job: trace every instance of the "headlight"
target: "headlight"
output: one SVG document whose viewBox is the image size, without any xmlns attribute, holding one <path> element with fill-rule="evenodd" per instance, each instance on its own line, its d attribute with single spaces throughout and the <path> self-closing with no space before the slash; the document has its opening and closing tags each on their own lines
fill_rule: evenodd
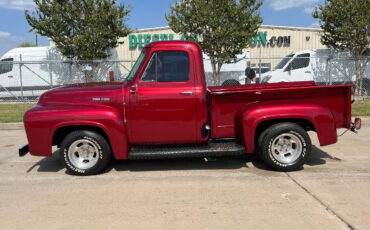
<svg viewBox="0 0 370 230">
<path fill-rule="evenodd" d="M 268 81 L 273 77 L 270 75 L 265 76 L 262 80 L 261 83 L 268 83 Z"/>
</svg>

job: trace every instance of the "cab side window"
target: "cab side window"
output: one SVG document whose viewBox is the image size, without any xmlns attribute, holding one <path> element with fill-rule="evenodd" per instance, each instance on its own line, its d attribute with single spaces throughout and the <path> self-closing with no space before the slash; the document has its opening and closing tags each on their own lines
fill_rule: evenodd
<svg viewBox="0 0 370 230">
<path fill-rule="evenodd" d="M 0 62 L 0 74 L 2 74 L 12 71 L 13 67 L 13 64 L 11 63 L 1 63 L 4 62 L 11 62 L 15 59 L 11 58 L 6 58 L 8 59 L 2 59 Z"/>
<path fill-rule="evenodd" d="M 187 52 L 177 51 L 160 51 L 153 54 L 141 78 L 141 81 L 146 82 L 184 82 L 189 81 L 189 57 Z"/>
<path fill-rule="evenodd" d="M 288 66 L 286 70 L 285 71 L 293 70 L 303 68 L 308 67 L 310 59 L 310 54 L 308 53 L 304 54 L 301 54 L 296 56 Z"/>
</svg>

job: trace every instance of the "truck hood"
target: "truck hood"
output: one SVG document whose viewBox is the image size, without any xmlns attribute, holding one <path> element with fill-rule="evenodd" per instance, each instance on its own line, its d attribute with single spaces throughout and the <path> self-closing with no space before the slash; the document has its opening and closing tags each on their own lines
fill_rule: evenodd
<svg viewBox="0 0 370 230">
<path fill-rule="evenodd" d="M 273 78 L 277 76 L 278 75 L 283 72 L 283 69 L 275 69 L 277 70 L 272 70 L 264 73 L 260 75 L 262 76 L 261 77 L 260 82 L 262 82 L 265 77 L 269 76 L 269 78 L 268 82 L 270 82 L 271 78 Z M 265 83 L 267 83 L 266 81 Z"/>
<path fill-rule="evenodd" d="M 43 94 L 40 98 L 38 104 L 45 106 L 46 105 L 64 105 L 68 104 L 85 105 L 100 103 L 98 104 L 108 104 L 114 102 L 118 100 L 122 100 L 122 93 L 125 83 L 119 82 L 98 82 L 94 83 L 84 83 L 68 85 L 62 86 L 48 91 Z"/>
<path fill-rule="evenodd" d="M 283 72 L 283 69 L 276 69 L 278 70 L 273 70 L 266 72 L 262 74 L 261 75 L 262 78 L 269 75 L 272 76 L 279 73 Z"/>
<path fill-rule="evenodd" d="M 66 85 L 55 88 L 58 89 L 69 89 L 86 88 L 92 88 L 97 87 L 110 86 L 121 85 L 124 83 L 120 82 L 91 82 L 89 83 L 79 83 Z"/>
</svg>

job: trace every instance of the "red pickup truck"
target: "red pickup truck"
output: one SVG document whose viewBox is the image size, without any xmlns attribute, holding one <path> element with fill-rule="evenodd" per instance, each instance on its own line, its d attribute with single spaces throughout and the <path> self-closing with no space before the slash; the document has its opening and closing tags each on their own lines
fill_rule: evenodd
<svg viewBox="0 0 370 230">
<path fill-rule="evenodd" d="M 164 41 L 150 43 L 144 48 L 127 79 L 123 82 L 78 84 L 52 89 L 41 96 L 37 105 L 26 112 L 24 122 L 29 144 L 19 148 L 19 155 L 23 156 L 29 152 L 36 156 L 52 156 L 52 145 L 60 147 L 61 159 L 68 170 L 79 175 L 97 174 L 104 169 L 112 156 L 118 159 L 141 159 L 191 157 L 201 157 L 258 153 L 264 162 L 273 169 L 283 171 L 300 169 L 311 153 L 311 142 L 307 131 L 316 131 L 321 146 L 337 143 L 337 128 L 359 129 L 361 121 L 351 122 L 351 85 L 319 86 L 312 82 L 283 83 L 206 87 L 201 48 L 196 43 L 181 41 Z"/>
</svg>

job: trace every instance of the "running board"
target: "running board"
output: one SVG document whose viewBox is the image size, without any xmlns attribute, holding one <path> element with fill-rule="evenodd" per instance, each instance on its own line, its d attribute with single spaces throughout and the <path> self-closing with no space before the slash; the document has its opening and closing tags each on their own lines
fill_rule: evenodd
<svg viewBox="0 0 370 230">
<path fill-rule="evenodd" d="M 142 159 L 160 159 L 194 157 L 208 157 L 227 156 L 242 155 L 246 153 L 244 147 L 235 142 L 212 142 L 202 145 L 197 145 L 159 146 L 132 146 L 127 159 L 133 159 L 137 160 Z"/>
</svg>

